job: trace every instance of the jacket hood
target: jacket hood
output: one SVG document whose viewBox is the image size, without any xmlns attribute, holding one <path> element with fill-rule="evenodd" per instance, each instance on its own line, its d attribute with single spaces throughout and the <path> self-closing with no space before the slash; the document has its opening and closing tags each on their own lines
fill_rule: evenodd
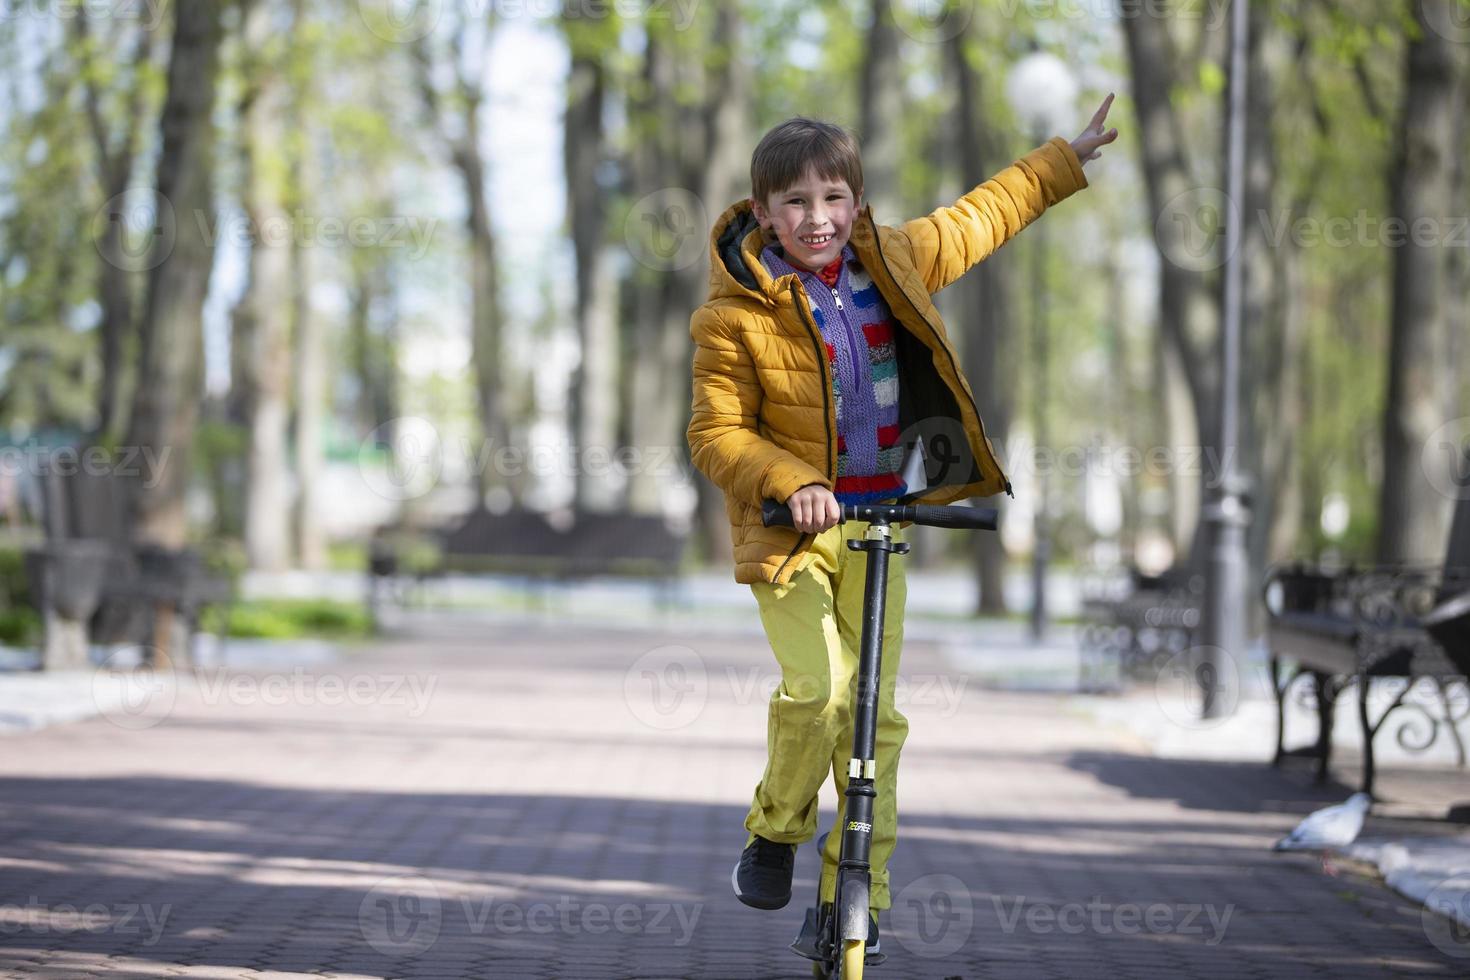
<svg viewBox="0 0 1470 980">
<path fill-rule="evenodd" d="M 750 201 L 747 197 L 729 206 L 715 223 L 710 235 L 710 286 L 709 299 L 739 295 L 751 296 L 769 303 L 775 282 L 759 260 L 759 253 L 766 243 Z"/>
</svg>

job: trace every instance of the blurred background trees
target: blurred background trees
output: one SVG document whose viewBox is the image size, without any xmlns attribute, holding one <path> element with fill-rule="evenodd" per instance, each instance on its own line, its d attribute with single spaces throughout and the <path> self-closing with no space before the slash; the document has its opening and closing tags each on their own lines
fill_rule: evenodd
<svg viewBox="0 0 1470 980">
<path fill-rule="evenodd" d="M 1221 251 L 1225 16 L 1207 3 L 1180 2 L 1151 17 L 1134 5 L 875 0 L 631 5 L 202 0 L 120 17 L 83 5 L 37 6 L 0 22 L 5 94 L 0 100 L 0 432 L 8 446 L 69 443 L 168 452 L 169 467 L 136 498 L 140 534 L 170 545 L 203 536 L 237 540 L 254 568 L 317 567 L 385 521 L 432 523 L 477 507 L 628 509 L 691 521 L 705 557 L 719 562 L 730 547 L 722 497 L 687 465 L 689 314 L 706 292 L 708 227 L 748 189 L 748 156 L 764 129 L 795 113 L 850 124 L 863 140 L 869 199 L 880 222 L 895 223 L 948 202 L 1032 147 L 1005 95 L 1008 72 L 1031 49 L 1056 52 L 1074 69 L 1081 91 L 1070 140 L 1109 90 L 1123 140 L 1087 171 L 1093 187 L 1049 217 L 1046 378 L 1033 382 L 1032 241 L 1024 236 L 940 297 L 992 438 L 1017 483 L 1003 536 L 939 542 L 976 568 L 978 606 L 1002 612 L 1005 563 L 1027 554 L 1038 487 L 1030 422 L 1039 403 L 1050 418 L 1050 522 L 1058 561 L 1162 566 L 1199 560 L 1198 503 L 1221 452 L 1237 452 L 1253 482 L 1252 564 L 1333 551 L 1346 557 L 1435 558 L 1450 500 L 1426 478 L 1426 447 L 1446 424 L 1469 415 L 1470 190 L 1466 181 L 1466 4 L 1458 0 L 1291 0 L 1253 4 L 1246 263 L 1245 423 L 1241 447 L 1213 447 Z M 1397 218 L 1426 230 L 1395 235 Z"/>
</svg>

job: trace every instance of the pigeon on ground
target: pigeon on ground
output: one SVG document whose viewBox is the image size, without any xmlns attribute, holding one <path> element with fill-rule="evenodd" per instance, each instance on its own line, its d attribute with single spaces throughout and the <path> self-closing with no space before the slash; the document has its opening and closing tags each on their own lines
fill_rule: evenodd
<svg viewBox="0 0 1470 980">
<path fill-rule="evenodd" d="M 1336 871 L 1327 859 L 1328 849 L 1344 847 L 1354 841 L 1360 833 L 1372 801 L 1368 793 L 1358 792 L 1351 795 L 1344 803 L 1319 810 L 1308 815 L 1290 834 L 1276 842 L 1273 849 L 1278 851 L 1295 850 L 1320 851 L 1323 863 L 1322 870 L 1329 875 L 1336 875 Z"/>
</svg>

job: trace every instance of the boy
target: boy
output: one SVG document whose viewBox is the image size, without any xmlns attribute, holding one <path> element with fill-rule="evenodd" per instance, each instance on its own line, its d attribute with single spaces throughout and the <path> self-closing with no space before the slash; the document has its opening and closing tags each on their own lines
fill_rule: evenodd
<svg viewBox="0 0 1470 980">
<path fill-rule="evenodd" d="M 692 462 L 723 490 L 732 527 L 736 582 L 750 584 L 782 676 L 768 708 L 768 762 L 744 824 L 749 833 L 731 882 L 740 901 L 755 908 L 780 909 L 790 900 L 795 845 L 815 837 L 819 791 L 831 769 L 841 805 L 847 782 L 866 555 L 846 548 L 845 539 L 863 537 L 865 522 L 839 522 L 839 503 L 890 502 L 939 504 L 1011 490 L 985 436 L 972 395 L 931 297 L 1053 205 L 1088 185 L 1082 169 L 1118 131 L 1102 132 L 1111 94 L 1076 141 L 1053 138 L 955 203 L 895 228 L 876 225 L 870 207 L 862 207 L 862 169 L 855 139 L 840 127 L 799 116 L 771 129 L 756 148 L 751 165 L 752 197 L 732 205 L 716 222 L 710 239 L 710 298 L 691 317 L 694 342 L 692 416 L 687 432 Z M 890 906 L 887 863 L 896 842 L 896 766 L 908 723 L 893 703 L 906 591 L 902 560 L 890 564 L 878 724 L 869 953 L 878 954 L 876 912 Z M 904 433 L 953 434 L 939 482 L 911 490 L 903 480 Z M 841 833 L 833 833 L 823 844 L 819 909 L 832 903 Z M 789 504 L 795 527 L 763 527 L 760 514 L 764 497 Z"/>
</svg>

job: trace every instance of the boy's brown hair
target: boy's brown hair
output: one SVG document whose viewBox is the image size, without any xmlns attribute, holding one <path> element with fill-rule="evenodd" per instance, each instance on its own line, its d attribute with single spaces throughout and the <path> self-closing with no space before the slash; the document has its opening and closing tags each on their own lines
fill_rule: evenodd
<svg viewBox="0 0 1470 980">
<path fill-rule="evenodd" d="M 863 174 L 857 139 L 843 127 L 799 115 L 781 123 L 766 133 L 754 150 L 751 163 L 752 196 L 764 205 L 770 195 L 785 190 L 802 178 L 809 167 L 814 167 L 818 175 L 829 180 L 841 179 L 847 182 L 856 199 L 860 197 L 863 189 Z"/>
</svg>

